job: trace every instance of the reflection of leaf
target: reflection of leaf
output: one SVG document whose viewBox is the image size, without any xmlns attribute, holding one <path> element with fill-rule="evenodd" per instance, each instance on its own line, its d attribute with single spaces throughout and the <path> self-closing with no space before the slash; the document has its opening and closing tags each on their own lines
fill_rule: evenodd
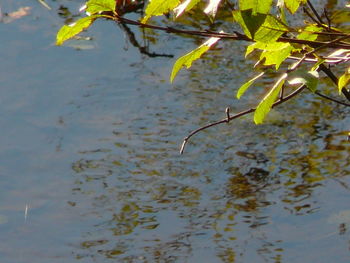
<svg viewBox="0 0 350 263">
<path fill-rule="evenodd" d="M 327 223 L 333 223 L 338 224 L 343 223 L 350 222 L 350 210 L 343 210 L 339 212 L 328 217 L 327 221 L 329 222 Z"/>
<path fill-rule="evenodd" d="M 16 11 L 12 12 L 8 14 L 3 18 L 3 22 L 6 23 L 10 23 L 25 16 L 28 16 L 30 13 L 31 7 L 21 7 Z"/>
</svg>

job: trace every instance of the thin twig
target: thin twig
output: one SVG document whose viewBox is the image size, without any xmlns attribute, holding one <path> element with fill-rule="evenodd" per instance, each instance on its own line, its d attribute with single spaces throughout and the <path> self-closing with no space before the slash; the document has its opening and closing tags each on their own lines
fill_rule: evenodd
<svg viewBox="0 0 350 263">
<path fill-rule="evenodd" d="M 320 24 L 325 24 L 320 16 L 310 1 L 308 0 L 307 3 L 310 8 L 316 17 Z"/>
<path fill-rule="evenodd" d="M 315 91 L 315 94 L 323 98 L 331 101 L 344 106 L 350 107 L 350 104 L 346 103 L 341 101 L 328 96 L 321 93 L 317 91 Z"/>
<path fill-rule="evenodd" d="M 255 108 L 250 108 L 250 109 L 240 112 L 234 115 L 231 115 L 228 119 L 227 115 L 226 118 L 216 122 L 208 124 L 197 129 L 193 131 L 187 136 L 184 139 L 180 149 L 180 154 L 183 154 L 186 145 L 190 138 L 199 132 L 211 127 L 214 126 L 224 123 L 226 123 L 232 120 L 253 112 L 257 109 Z M 306 88 L 306 85 L 302 85 L 297 89 L 284 98 L 280 99 L 273 104 L 272 107 L 274 107 L 289 100 L 298 94 L 304 89 Z"/>
</svg>

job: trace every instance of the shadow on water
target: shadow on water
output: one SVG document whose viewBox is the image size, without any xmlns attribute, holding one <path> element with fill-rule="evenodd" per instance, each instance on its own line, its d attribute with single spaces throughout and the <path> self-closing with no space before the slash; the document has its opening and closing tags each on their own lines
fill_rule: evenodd
<svg viewBox="0 0 350 263">
<path fill-rule="evenodd" d="M 0 253 L 6 262 L 291 262 L 348 262 L 350 210 L 348 206 L 349 184 L 349 145 L 346 141 L 349 118 L 345 109 L 321 100 L 306 91 L 300 98 L 273 110 L 266 124 L 258 126 L 252 124 L 251 116 L 237 120 L 230 124 L 212 128 L 195 136 L 188 146 L 186 154 L 181 156 L 178 152 L 181 141 L 187 132 L 210 121 L 222 118 L 226 106 L 230 105 L 232 113 L 256 104 L 255 92 L 262 94 L 271 80 L 266 78 L 263 85 L 254 87 L 241 102 L 234 98 L 236 88 L 250 76 L 250 64 L 243 59 L 244 48 L 224 41 L 189 71 L 180 73 L 173 86 L 167 83 L 173 60 L 162 56 L 150 59 L 147 55 L 140 55 L 130 39 L 121 37 L 124 31 L 110 23 L 97 23 L 92 30 L 83 35 L 88 37 L 59 48 L 52 45 L 56 29 L 63 23 L 76 19 L 80 1 L 47 1 L 53 11 L 48 11 L 38 3 L 31 3 L 31 15 L 1 26 L 7 42 L 0 53 L 9 63 L 0 65 L 2 84 L 1 125 L 3 129 L 0 156 L 4 163 L 0 170 L 2 190 L 0 194 Z M 147 32 L 151 45 L 149 51 L 178 56 L 194 47 L 193 39 Z M 7 0 L 0 8 L 9 12 L 27 4 L 24 0 L 15 2 Z M 140 40 L 143 33 L 136 28 L 132 28 L 135 38 Z"/>
</svg>

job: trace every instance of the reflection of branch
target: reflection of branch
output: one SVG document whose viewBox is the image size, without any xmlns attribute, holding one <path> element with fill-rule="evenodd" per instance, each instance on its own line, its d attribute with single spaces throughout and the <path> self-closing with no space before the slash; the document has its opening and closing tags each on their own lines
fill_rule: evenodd
<svg viewBox="0 0 350 263">
<path fill-rule="evenodd" d="M 141 54 L 144 54 L 150 57 L 168 57 L 172 58 L 174 56 L 170 54 L 162 54 L 148 51 L 146 46 L 141 46 L 138 42 L 135 36 L 135 35 L 125 23 L 121 23 L 119 24 L 124 31 L 127 35 L 131 44 L 135 47 L 138 48 Z"/>
<path fill-rule="evenodd" d="M 170 33 L 192 35 L 207 37 L 217 37 L 223 39 L 227 39 L 245 41 L 254 42 L 249 37 L 241 33 L 235 31 L 232 33 L 223 33 L 206 30 L 205 31 L 193 30 L 185 30 L 179 29 L 172 27 L 167 26 L 167 27 L 148 24 L 142 23 L 138 21 L 125 18 L 117 15 L 111 16 L 105 16 L 105 17 L 113 20 L 118 23 L 134 25 L 144 28 L 148 28 L 168 32 L 166 33 Z M 322 46 L 323 49 L 326 44 L 327 48 L 339 48 L 350 49 L 350 44 L 345 43 L 316 41 L 298 39 L 287 37 L 280 37 L 277 41 L 286 43 L 303 44 L 308 45 L 315 48 Z M 345 36 L 350 36 L 346 33 Z"/>
<path fill-rule="evenodd" d="M 223 123 L 227 123 L 232 120 L 243 116 L 253 112 L 257 109 L 256 108 L 252 108 L 247 110 L 246 110 L 231 116 L 230 115 L 228 110 L 226 110 L 226 114 L 227 114 L 226 118 L 216 122 L 208 124 L 193 131 L 187 136 L 184 139 L 180 150 L 180 154 L 183 154 L 186 145 L 189 139 L 194 135 L 201 131 L 206 129 Z M 305 86 L 307 85 L 302 85 L 297 89 L 293 92 L 289 94 L 289 95 L 279 99 L 271 106 L 274 107 L 285 102 L 292 98 L 298 94 L 307 87 Z"/>
</svg>

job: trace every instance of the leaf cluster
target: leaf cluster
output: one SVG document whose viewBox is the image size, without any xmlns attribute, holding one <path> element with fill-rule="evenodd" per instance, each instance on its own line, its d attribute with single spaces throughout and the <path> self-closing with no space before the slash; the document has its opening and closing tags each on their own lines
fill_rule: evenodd
<svg viewBox="0 0 350 263">
<path fill-rule="evenodd" d="M 179 17 L 189 13 L 203 1 L 197 0 L 155 0 L 149 1 L 145 9 L 145 16 L 139 21 L 125 19 L 122 14 L 118 14 L 118 5 L 126 1 L 112 0 L 88 0 L 85 7 L 87 16 L 70 25 L 65 25 L 58 31 L 56 44 L 60 45 L 89 27 L 98 18 L 110 19 L 119 23 L 131 24 L 165 31 L 169 33 L 194 34 L 208 38 L 205 42 L 181 57 L 175 63 L 169 79 L 172 83 L 182 67 L 190 68 L 192 64 L 221 40 L 227 39 L 236 40 L 242 40 L 248 43 L 245 56 L 250 56 L 254 53 L 258 57 L 255 69 L 259 71 L 255 76 L 243 84 L 237 91 L 238 99 L 257 81 L 262 77 L 267 70 L 273 70 L 277 75 L 275 82 L 254 110 L 254 120 L 255 124 L 261 124 L 273 106 L 285 101 L 285 88 L 294 91 L 302 87 L 306 87 L 315 94 L 319 94 L 317 87 L 319 76 L 318 72 L 323 71 L 336 85 L 340 94 L 343 93 L 349 101 L 350 94 L 346 87 L 350 81 L 350 68 L 346 70 L 338 79 L 328 67 L 332 65 L 344 64 L 350 60 L 350 43 L 346 41 L 350 36 L 345 30 L 331 25 L 331 21 L 326 12 L 322 16 L 318 13 L 309 0 L 280 0 L 276 2 L 272 0 L 239 0 L 235 1 L 209 0 L 203 11 L 213 22 L 220 9 L 232 8 L 232 22 L 240 26 L 241 32 L 186 31 L 168 27 L 154 26 L 148 22 L 155 16 L 172 13 L 175 20 Z M 287 17 L 293 17 L 298 10 L 303 10 L 307 17 L 303 25 L 297 27 L 288 23 Z"/>
</svg>

